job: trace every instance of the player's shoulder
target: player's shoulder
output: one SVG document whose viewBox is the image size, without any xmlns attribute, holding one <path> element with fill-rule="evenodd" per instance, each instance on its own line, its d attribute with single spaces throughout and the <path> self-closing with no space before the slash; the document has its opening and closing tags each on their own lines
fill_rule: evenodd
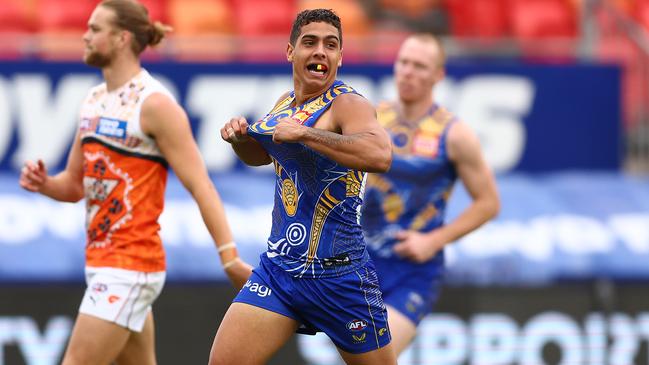
<svg viewBox="0 0 649 365">
<path fill-rule="evenodd" d="M 163 113 L 171 108 L 174 108 L 178 107 L 178 104 L 173 97 L 166 93 L 162 91 L 154 91 L 147 95 L 143 102 L 142 107 L 142 111 L 154 111 L 157 113 Z"/>
<path fill-rule="evenodd" d="M 435 103 L 431 111 L 431 115 L 434 119 L 440 123 L 446 124 L 454 122 L 458 120 L 458 117 L 452 112 L 445 107 L 436 103 Z"/>
<path fill-rule="evenodd" d="M 150 105 L 159 106 L 169 104 L 178 104 L 176 99 L 171 91 L 158 79 L 149 73 L 146 69 L 142 69 L 142 71 L 134 81 L 134 86 L 139 93 L 139 97 L 142 98 L 143 106 Z"/>
<path fill-rule="evenodd" d="M 364 121 L 366 116 L 376 117 L 376 112 L 373 105 L 361 95 L 353 93 L 345 93 L 347 94 L 338 95 L 333 101 L 330 108 L 333 116 L 337 121 L 347 120 L 350 122 L 354 121 L 355 123 L 361 117 Z"/>
<path fill-rule="evenodd" d="M 394 123 L 398 121 L 397 105 L 395 101 L 381 100 L 376 106 L 377 119 L 382 126 L 387 128 Z"/>
<path fill-rule="evenodd" d="M 332 107 L 349 109 L 347 108 L 373 108 L 372 104 L 366 98 L 359 94 L 350 92 L 338 95 L 332 102 Z"/>
<path fill-rule="evenodd" d="M 450 155 L 460 156 L 477 152 L 479 152 L 480 141 L 476 133 L 469 124 L 460 120 L 455 120 L 449 127 L 447 134 L 446 143 Z"/>
<path fill-rule="evenodd" d="M 150 115 L 155 115 L 157 118 L 166 116 L 175 115 L 182 108 L 170 90 L 159 80 L 149 73 L 146 69 L 142 69 L 142 72 L 137 76 L 136 87 L 140 92 L 139 96 L 142 101 L 142 113 Z"/>
<path fill-rule="evenodd" d="M 147 98 L 151 96 L 151 95 L 160 94 L 171 100 L 172 102 L 177 103 L 176 99 L 173 94 L 167 86 L 162 82 L 158 79 L 151 75 L 147 71 L 141 81 L 141 82 L 138 86 L 142 92 L 142 97 Z"/>
<path fill-rule="evenodd" d="M 380 100 L 376 105 L 376 107 L 377 113 L 386 112 L 391 112 L 395 110 L 396 108 L 396 102 L 388 100 Z"/>
<path fill-rule="evenodd" d="M 147 96 L 142 105 L 140 119 L 143 131 L 153 136 L 172 125 L 177 125 L 180 123 L 188 123 L 187 117 L 183 108 L 173 99 L 164 93 L 156 92 Z"/>
</svg>

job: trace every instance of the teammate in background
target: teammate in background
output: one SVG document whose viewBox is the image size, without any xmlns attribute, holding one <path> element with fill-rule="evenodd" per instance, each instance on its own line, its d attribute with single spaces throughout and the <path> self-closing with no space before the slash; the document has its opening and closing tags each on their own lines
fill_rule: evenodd
<svg viewBox="0 0 649 365">
<path fill-rule="evenodd" d="M 349 364 L 396 364 L 396 358 L 391 345 L 385 310 L 374 269 L 365 247 L 359 217 L 366 171 L 385 172 L 390 167 L 391 155 L 389 136 L 378 124 L 373 106 L 349 86 L 335 79 L 342 60 L 342 33 L 339 17 L 330 10 L 316 9 L 300 12 L 293 25 L 287 50 L 287 60 L 292 63 L 294 90 L 283 95 L 272 110 L 261 120 L 249 125 L 244 118 L 232 118 L 221 130 L 221 137 L 230 143 L 241 160 L 252 167 L 274 163 L 276 175 L 275 201 L 272 226 L 267 249 L 261 256 L 259 264 L 228 310 L 216 334 L 209 364 L 264 364 L 288 340 L 301 324 L 325 332 L 337 346 L 342 357 Z"/>
<path fill-rule="evenodd" d="M 430 34 L 415 34 L 406 39 L 400 49 L 394 68 L 398 97 L 397 102 L 380 104 L 377 109 L 379 121 L 392 137 L 393 147 L 393 162 L 389 173 L 369 174 L 361 220 L 369 251 L 376 266 L 383 297 L 388 308 L 390 329 L 397 354 L 403 351 L 415 336 L 418 323 L 430 311 L 438 296 L 444 263 L 443 248 L 493 218 L 499 212 L 499 200 L 493 175 L 483 159 L 478 139 L 469 127 L 433 101 L 433 87 L 445 77 L 445 55 L 439 40 Z M 444 224 L 446 205 L 457 176 L 461 179 L 472 199 L 472 203 L 452 222 Z"/>
<path fill-rule="evenodd" d="M 240 288 L 251 273 L 251 267 L 239 260 L 219 196 L 212 184 L 193 138 L 186 114 L 169 92 L 140 65 L 139 55 L 147 46 L 159 43 L 167 30 L 163 24 L 150 22 L 146 8 L 138 2 L 129 0 L 104 0 L 96 7 L 88 21 L 88 29 L 83 38 L 85 45 L 84 60 L 88 65 L 101 68 L 105 82 L 91 89 L 81 108 L 78 128 L 65 170 L 50 177 L 42 161 L 24 163 L 19 184 L 28 191 L 37 192 L 59 201 L 76 202 L 85 197 L 87 218 L 86 273 L 87 287 L 63 361 L 64 365 L 79 364 L 155 364 L 154 327 L 151 305 L 161 292 L 165 279 L 165 256 L 159 233 L 158 218 L 163 208 L 168 166 L 172 167 L 179 179 L 196 201 L 208 230 L 217 246 L 225 270 L 233 284 Z"/>
</svg>

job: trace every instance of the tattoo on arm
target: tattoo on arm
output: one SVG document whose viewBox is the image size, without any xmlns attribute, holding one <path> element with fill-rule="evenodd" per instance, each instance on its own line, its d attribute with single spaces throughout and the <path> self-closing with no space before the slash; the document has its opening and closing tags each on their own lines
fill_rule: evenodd
<svg viewBox="0 0 649 365">
<path fill-rule="evenodd" d="M 337 145 L 352 144 L 362 136 L 360 134 L 350 135 L 343 135 L 332 132 L 314 128 L 309 128 L 307 133 L 310 138 L 311 139 L 316 142 L 328 145 Z"/>
</svg>

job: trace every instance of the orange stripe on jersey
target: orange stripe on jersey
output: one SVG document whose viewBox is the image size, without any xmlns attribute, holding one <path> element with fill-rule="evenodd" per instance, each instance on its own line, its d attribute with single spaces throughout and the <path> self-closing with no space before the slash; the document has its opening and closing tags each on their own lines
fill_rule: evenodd
<svg viewBox="0 0 649 365">
<path fill-rule="evenodd" d="M 140 155 L 125 151 L 94 138 L 84 138 L 81 143 L 84 156 L 84 188 L 86 197 L 87 221 L 87 241 L 86 254 L 87 266 L 96 267 L 111 267 L 146 272 L 165 271 L 165 256 L 160 237 L 158 220 L 163 208 L 167 174 L 167 164 L 162 158 Z"/>
</svg>

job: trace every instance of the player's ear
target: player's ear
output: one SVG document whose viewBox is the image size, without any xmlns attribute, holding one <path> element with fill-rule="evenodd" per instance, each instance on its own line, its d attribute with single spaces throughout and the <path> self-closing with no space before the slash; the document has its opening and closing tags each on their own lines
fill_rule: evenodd
<svg viewBox="0 0 649 365">
<path fill-rule="evenodd" d="M 336 66 L 341 67 L 342 65 L 343 53 L 341 48 L 341 50 L 340 57 L 338 63 L 338 65 Z"/>
<path fill-rule="evenodd" d="M 118 41 L 119 39 L 120 46 L 124 47 L 129 45 L 132 38 L 132 33 L 129 32 L 125 30 L 121 30 L 118 34 L 119 36 Z"/>
<path fill-rule="evenodd" d="M 293 62 L 293 57 L 294 49 L 293 44 L 292 46 L 290 42 L 287 45 L 286 55 L 288 62 Z"/>
</svg>

